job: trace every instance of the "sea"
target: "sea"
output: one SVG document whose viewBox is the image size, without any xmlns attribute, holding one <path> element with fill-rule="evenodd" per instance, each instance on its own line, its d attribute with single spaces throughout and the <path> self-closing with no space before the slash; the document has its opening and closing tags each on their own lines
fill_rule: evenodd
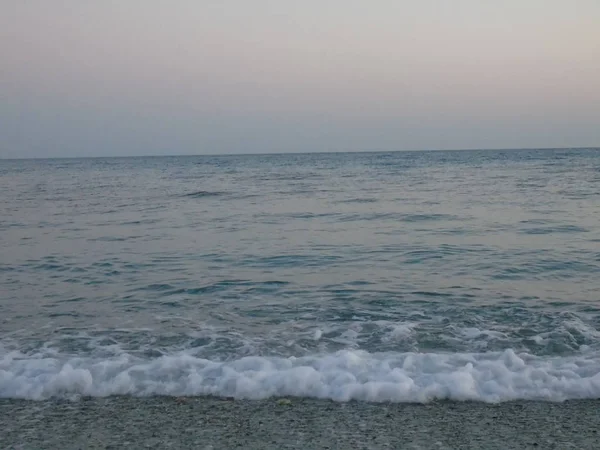
<svg viewBox="0 0 600 450">
<path fill-rule="evenodd" d="M 441 400 L 497 403 L 510 401 L 600 399 L 600 149 L 555 149 L 191 156 L 25 160 L 0 160 L 0 398 L 40 400 L 119 396 L 142 397 L 202 397 L 250 400 L 288 398 L 324 399 L 336 402 L 426 403 Z"/>
</svg>

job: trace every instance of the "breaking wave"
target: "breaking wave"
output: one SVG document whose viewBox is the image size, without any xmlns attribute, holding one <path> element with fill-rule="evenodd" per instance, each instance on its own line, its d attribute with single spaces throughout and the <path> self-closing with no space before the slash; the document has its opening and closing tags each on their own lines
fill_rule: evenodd
<svg viewBox="0 0 600 450">
<path fill-rule="evenodd" d="M 436 400 L 477 401 L 493 403 L 514 400 L 537 400 L 560 401 L 571 399 L 600 398 L 600 354 L 593 353 L 574 356 L 540 357 L 509 350 L 499 352 L 471 353 L 373 353 L 357 350 L 346 350 L 324 355 L 301 357 L 246 357 L 230 361 L 214 361 L 182 353 L 150 359 L 144 359 L 127 354 L 105 359 L 85 357 L 31 357 L 15 351 L 0 354 L 0 397 L 38 400 L 57 398 L 99 397 L 117 395 L 146 396 L 214 396 L 241 399 L 261 399 L 284 396 L 307 397 L 338 401 L 401 402 L 415 402 L 424 403 Z"/>
</svg>

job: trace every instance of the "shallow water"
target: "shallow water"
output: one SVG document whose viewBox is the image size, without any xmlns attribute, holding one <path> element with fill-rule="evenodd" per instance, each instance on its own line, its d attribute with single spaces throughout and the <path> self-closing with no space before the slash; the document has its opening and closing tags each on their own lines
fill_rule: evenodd
<svg viewBox="0 0 600 450">
<path fill-rule="evenodd" d="M 291 395 L 341 400 L 424 401 L 440 398 L 490 400 L 600 398 L 600 150 L 547 150 L 277 155 L 0 161 L 0 393 L 0 397 L 37 399 L 83 395 L 213 395 L 253 398 Z"/>
</svg>

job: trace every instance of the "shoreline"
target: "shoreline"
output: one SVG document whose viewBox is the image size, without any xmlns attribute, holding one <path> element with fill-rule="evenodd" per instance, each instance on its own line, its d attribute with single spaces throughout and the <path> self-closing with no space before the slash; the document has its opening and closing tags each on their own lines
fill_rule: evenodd
<svg viewBox="0 0 600 450">
<path fill-rule="evenodd" d="M 103 398 L 83 398 L 77 401 L 61 400 L 39 401 L 0 399 L 0 448 L 16 449 L 135 448 L 203 448 L 210 449 L 245 448 L 368 448 L 449 449 L 570 448 L 587 449 L 598 448 L 600 441 L 600 400 L 572 400 L 563 402 L 517 401 L 493 404 L 474 402 L 438 401 L 424 404 L 398 403 L 337 402 L 304 398 L 272 399 L 254 401 L 204 397 L 138 397 L 116 396 Z"/>
</svg>

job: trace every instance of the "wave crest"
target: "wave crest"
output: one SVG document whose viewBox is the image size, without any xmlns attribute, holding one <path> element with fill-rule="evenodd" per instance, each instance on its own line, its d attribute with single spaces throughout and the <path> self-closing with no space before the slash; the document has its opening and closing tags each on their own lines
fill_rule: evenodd
<svg viewBox="0 0 600 450">
<path fill-rule="evenodd" d="M 373 354 L 362 351 L 342 351 L 325 355 L 306 357 L 273 358 L 257 356 L 222 362 L 198 358 L 188 354 L 179 354 L 144 360 L 127 354 L 110 359 L 66 358 L 26 358 L 16 352 L 5 354 L 0 363 L 0 397 L 40 400 L 56 397 L 65 398 L 84 396 L 101 397 L 115 395 L 150 396 L 215 396 L 242 399 L 261 399 L 284 396 L 309 397 L 338 401 L 401 402 L 426 402 L 444 399 L 462 401 L 500 402 L 520 399 L 557 401 L 600 397 L 600 358 L 596 355 L 569 357 L 541 358 L 526 354 L 518 354 L 509 349 L 502 352 L 471 354 L 409 353 Z"/>
</svg>

